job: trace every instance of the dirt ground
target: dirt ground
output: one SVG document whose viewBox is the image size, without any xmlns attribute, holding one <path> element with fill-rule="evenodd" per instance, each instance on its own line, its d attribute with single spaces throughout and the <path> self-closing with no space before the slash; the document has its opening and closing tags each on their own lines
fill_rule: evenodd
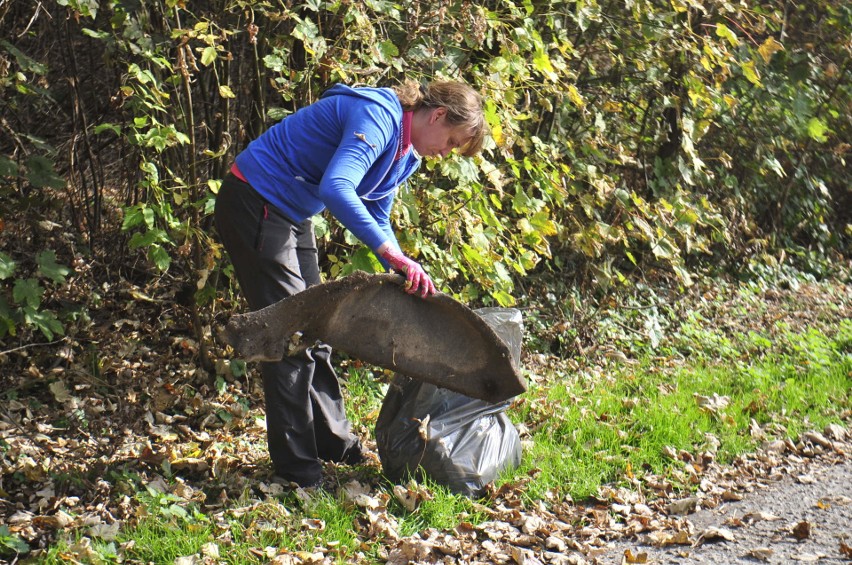
<svg viewBox="0 0 852 565">
<path fill-rule="evenodd" d="M 684 564 L 709 563 L 722 564 L 745 563 L 852 563 L 852 453 L 848 453 L 807 461 L 792 456 L 787 467 L 757 484 L 741 500 L 724 503 L 713 509 L 700 509 L 683 517 L 684 526 L 696 534 L 690 537 L 698 541 L 686 545 L 655 546 L 650 538 L 619 542 L 596 558 L 598 564 L 647 563 L 673 563 Z M 698 544 L 703 532 L 705 539 Z"/>
</svg>

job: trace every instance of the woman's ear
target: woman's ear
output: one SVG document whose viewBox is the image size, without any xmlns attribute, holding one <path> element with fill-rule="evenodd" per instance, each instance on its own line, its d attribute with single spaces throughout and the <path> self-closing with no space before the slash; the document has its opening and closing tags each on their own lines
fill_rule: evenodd
<svg viewBox="0 0 852 565">
<path fill-rule="evenodd" d="M 438 107 L 433 109 L 430 115 L 429 123 L 431 124 L 436 123 L 445 117 L 447 113 L 447 107 Z"/>
</svg>

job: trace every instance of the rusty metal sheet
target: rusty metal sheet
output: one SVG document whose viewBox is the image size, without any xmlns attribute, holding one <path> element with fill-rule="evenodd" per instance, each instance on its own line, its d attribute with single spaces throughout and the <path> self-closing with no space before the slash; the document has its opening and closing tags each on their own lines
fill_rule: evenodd
<svg viewBox="0 0 852 565">
<path fill-rule="evenodd" d="M 344 278 L 315 286 L 261 310 L 232 317 L 221 333 L 239 356 L 249 361 L 276 360 L 292 353 L 293 335 L 301 332 L 300 342 L 305 346 L 321 341 L 360 360 L 476 398 L 497 403 L 526 391 L 526 385 L 505 342 L 472 310 L 449 296 L 440 293 L 425 299 L 407 294 L 401 287 L 402 277 L 394 274 L 371 275 L 357 272 Z"/>
</svg>

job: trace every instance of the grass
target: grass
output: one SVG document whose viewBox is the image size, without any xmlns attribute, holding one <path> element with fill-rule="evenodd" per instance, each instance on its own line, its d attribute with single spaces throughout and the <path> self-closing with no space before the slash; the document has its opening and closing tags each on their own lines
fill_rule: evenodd
<svg viewBox="0 0 852 565">
<path fill-rule="evenodd" d="M 684 462 L 670 454 L 680 452 L 713 452 L 722 464 L 755 448 L 759 441 L 750 431 L 755 421 L 770 438 L 796 438 L 801 432 L 841 421 L 841 414 L 852 409 L 852 321 L 844 319 L 830 335 L 814 329 L 796 333 L 781 325 L 766 333 L 744 332 L 725 335 L 719 330 L 701 330 L 697 322 L 686 326 L 660 358 L 659 352 L 645 351 L 636 364 L 601 364 L 577 372 L 559 371 L 543 375 L 509 410 L 513 421 L 531 430 L 521 467 L 504 474 L 504 482 L 529 477 L 523 493 L 529 501 L 570 494 L 577 501 L 596 494 L 603 484 L 619 484 L 646 473 L 664 476 L 676 487 L 692 488 L 684 472 Z M 338 563 L 352 562 L 357 552 L 378 561 L 379 544 L 363 544 L 355 530 L 365 523 L 365 511 L 331 494 L 320 494 L 306 503 L 292 493 L 260 501 L 249 496 L 215 515 L 202 513 L 198 506 L 173 496 L 148 492 L 136 496 L 144 511 L 141 518 L 112 543 L 91 546 L 104 562 L 115 562 L 116 547 L 121 545 L 125 562 L 173 563 L 177 557 L 200 553 L 207 544 L 231 540 L 219 560 L 226 563 L 265 562 L 268 558 L 257 554 L 268 546 L 306 552 L 317 546 L 329 548 Z M 407 512 L 393 497 L 391 484 L 384 485 L 388 512 L 403 537 L 428 528 L 449 529 L 464 521 L 477 522 L 485 519 L 473 501 L 454 495 L 439 485 L 425 484 L 433 496 L 413 512 Z M 372 430 L 386 385 L 371 370 L 350 368 L 347 389 L 351 417 L 363 429 Z M 43 557 L 43 563 L 65 563 L 61 556 L 78 538 L 62 540 Z M 717 402 L 703 409 L 699 400 Z"/>
</svg>

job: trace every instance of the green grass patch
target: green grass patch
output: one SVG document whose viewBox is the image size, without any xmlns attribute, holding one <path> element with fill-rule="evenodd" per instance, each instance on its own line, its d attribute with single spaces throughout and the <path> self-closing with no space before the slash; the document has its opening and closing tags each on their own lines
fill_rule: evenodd
<svg viewBox="0 0 852 565">
<path fill-rule="evenodd" d="M 580 499 L 595 494 L 602 483 L 619 482 L 630 474 L 647 472 L 664 475 L 675 481 L 684 462 L 670 458 L 671 451 L 712 452 L 722 464 L 745 452 L 753 451 L 760 441 L 750 431 L 755 422 L 769 438 L 794 438 L 807 429 L 822 430 L 826 424 L 840 421 L 840 413 L 851 408 L 850 397 L 852 362 L 849 346 L 852 324 L 845 320 L 834 337 L 815 330 L 778 336 L 774 346 L 761 336 L 747 335 L 741 337 L 764 348 L 761 356 L 741 357 L 724 364 L 709 364 L 709 356 L 701 355 L 697 364 L 683 364 L 661 371 L 647 359 L 636 368 L 589 371 L 581 375 L 552 374 L 545 379 L 548 384 L 531 390 L 512 413 L 513 419 L 533 429 L 533 447 L 526 452 L 520 473 L 529 473 L 537 477 L 529 489 L 529 496 L 534 498 L 551 489 Z M 715 332 L 708 343 L 718 344 Z"/>
<path fill-rule="evenodd" d="M 852 321 L 842 321 L 831 336 L 813 329 L 798 333 L 777 326 L 772 333 L 700 331 L 694 325 L 678 339 L 688 339 L 689 356 L 682 356 L 686 341 L 672 343 L 665 358 L 649 350 L 632 365 L 621 363 L 548 374 L 512 405 L 510 417 L 531 431 L 520 468 L 505 473 L 502 482 L 528 481 L 521 494 L 531 502 L 569 494 L 577 501 L 599 493 L 602 484 L 625 484 L 628 478 L 653 474 L 684 490 L 694 488 L 682 460 L 672 454 L 710 452 L 723 464 L 756 447 L 760 440 L 751 433 L 757 426 L 767 439 L 797 437 L 801 432 L 841 421 L 840 414 L 852 408 Z M 263 551 L 310 551 L 316 547 L 328 548 L 335 563 L 349 563 L 359 551 L 368 560 L 379 561 L 380 543 L 364 543 L 365 529 L 371 528 L 365 509 L 346 502 L 342 494 L 318 493 L 307 501 L 290 492 L 274 498 L 247 494 L 223 507 L 212 509 L 174 495 L 150 490 L 136 494 L 139 517 L 111 542 L 92 541 L 87 549 L 103 563 L 123 561 L 172 564 L 178 557 L 202 554 L 215 544 L 223 563 L 264 563 L 272 557 Z M 448 530 L 463 522 L 479 523 L 487 518 L 478 503 L 453 494 L 445 488 L 428 482 L 423 485 L 432 496 L 411 513 L 393 497 L 393 485 L 379 480 L 381 487 L 369 495 L 382 497 L 401 537 L 432 528 Z M 346 377 L 349 414 L 362 429 L 372 429 L 386 388 L 384 376 L 367 369 L 350 368 Z M 65 563 L 69 551 L 80 557 L 79 544 L 86 531 L 79 530 L 63 538 L 40 559 L 44 563 Z M 124 477 L 128 487 L 139 487 L 135 477 Z M 714 358 L 714 348 L 724 344 L 723 355 Z M 7 534 L 0 542 L 18 543 Z"/>
</svg>

